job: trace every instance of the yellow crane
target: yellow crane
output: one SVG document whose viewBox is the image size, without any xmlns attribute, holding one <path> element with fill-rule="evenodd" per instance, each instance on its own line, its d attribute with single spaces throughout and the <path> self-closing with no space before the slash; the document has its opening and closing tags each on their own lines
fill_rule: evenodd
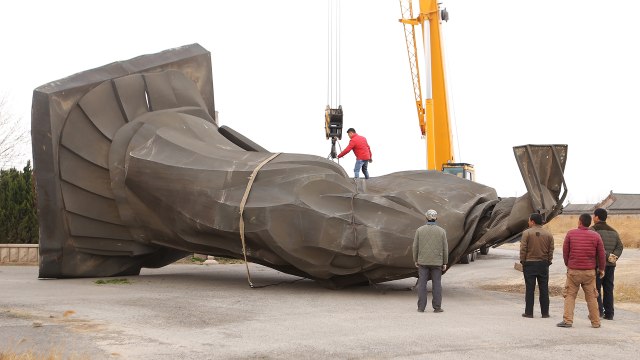
<svg viewBox="0 0 640 360">
<path fill-rule="evenodd" d="M 419 14 L 414 16 L 412 0 L 399 0 L 402 16 L 399 21 L 403 24 L 406 44 L 410 67 L 416 105 L 421 133 L 426 138 L 427 158 L 427 170 L 439 170 L 474 181 L 475 173 L 472 164 L 456 162 L 454 157 L 445 74 L 444 59 L 440 26 L 442 21 L 448 21 L 448 12 L 444 9 L 440 9 L 437 0 L 419 0 Z M 421 29 L 425 64 L 426 83 L 424 97 L 423 96 L 418 60 L 418 48 L 415 29 L 419 25 Z"/>
</svg>

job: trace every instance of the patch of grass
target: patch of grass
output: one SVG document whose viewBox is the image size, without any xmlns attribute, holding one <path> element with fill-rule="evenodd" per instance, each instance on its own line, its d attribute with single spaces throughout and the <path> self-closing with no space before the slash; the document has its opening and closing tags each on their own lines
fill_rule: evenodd
<svg viewBox="0 0 640 360">
<path fill-rule="evenodd" d="M 615 301 L 630 303 L 640 303 L 640 287 L 622 283 L 615 285 L 614 295 Z M 483 289 L 491 291 L 507 292 L 512 293 L 519 293 L 524 294 L 525 290 L 525 286 L 523 282 L 518 284 L 488 284 L 480 286 Z M 549 284 L 549 296 L 558 296 L 562 297 L 563 286 Z M 583 291 L 579 289 L 578 298 L 583 298 Z M 538 290 L 536 286 L 536 297 Z"/>
<path fill-rule="evenodd" d="M 614 291 L 614 297 L 615 301 L 625 302 L 640 303 L 640 287 L 636 286 L 633 286 L 623 283 L 619 284 L 615 284 Z"/>
<path fill-rule="evenodd" d="M 2 314 L 8 317 L 20 319 L 32 319 L 33 317 L 34 316 L 25 312 L 13 310 L 9 309 L 11 310 L 4 310 Z"/>
<path fill-rule="evenodd" d="M 640 234 L 637 230 L 640 225 L 640 216 L 633 214 L 610 214 L 607 219 L 607 224 L 608 224 L 618 231 L 619 234 L 625 248 L 640 248 Z M 567 231 L 577 227 L 579 215 L 560 215 L 553 219 L 547 224 L 543 225 L 555 236 L 557 247 L 558 241 L 561 245 Z"/>
<path fill-rule="evenodd" d="M 479 286 L 483 289 L 491 291 L 495 291 L 515 293 L 520 293 L 525 294 L 525 287 L 524 282 L 520 284 L 505 284 L 507 285 L 499 284 L 490 284 Z M 556 286 L 549 284 L 549 296 L 562 296 L 563 286 Z M 537 295 L 537 285 L 536 287 L 536 297 Z"/>
<path fill-rule="evenodd" d="M 17 353 L 9 350 L 10 351 L 4 351 L 0 352 L 0 360 L 56 360 L 62 358 L 57 354 L 51 353 L 47 355 L 41 355 L 37 354 L 32 351 L 29 351 Z"/>
<path fill-rule="evenodd" d="M 634 240 L 624 241 L 623 244 L 625 247 L 630 248 L 640 248 L 640 238 L 636 240 Z"/>
<path fill-rule="evenodd" d="M 202 256 L 197 256 L 197 254 L 193 254 L 177 261 L 175 263 L 186 264 L 191 264 L 200 265 L 204 264 L 208 257 L 203 258 Z M 219 264 L 242 264 L 245 262 L 239 259 L 233 258 L 228 258 L 219 256 L 215 256 L 213 259 Z"/>
<path fill-rule="evenodd" d="M 244 260 L 232 258 L 218 257 L 216 257 L 215 260 L 220 264 L 244 264 Z"/>
<path fill-rule="evenodd" d="M 0 360 L 73 360 L 90 359 L 89 355 L 75 353 L 66 355 L 56 347 L 51 348 L 43 353 L 31 349 L 19 351 L 15 347 L 10 349 L 0 349 Z M 16 345 L 17 348 L 27 341 L 26 339 L 21 339 Z"/>
<path fill-rule="evenodd" d="M 78 355 L 64 356 L 58 352 L 52 350 L 45 354 L 42 354 L 29 350 L 22 352 L 16 352 L 9 350 L 0 352 L 0 360 L 60 360 L 64 359 L 71 360 L 90 359 L 89 355 Z"/>
<path fill-rule="evenodd" d="M 124 278 L 119 278 L 121 279 L 100 279 L 95 281 L 94 283 L 99 285 L 110 284 L 120 285 L 121 284 L 131 284 L 131 283 L 128 279 Z"/>
</svg>

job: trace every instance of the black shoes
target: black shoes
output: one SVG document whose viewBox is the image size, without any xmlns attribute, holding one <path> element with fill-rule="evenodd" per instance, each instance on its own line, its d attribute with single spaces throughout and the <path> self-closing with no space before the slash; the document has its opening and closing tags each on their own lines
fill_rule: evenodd
<svg viewBox="0 0 640 360">
<path fill-rule="evenodd" d="M 607 315 L 607 316 L 602 317 L 607 320 L 613 320 L 613 316 L 611 316 Z"/>
<path fill-rule="evenodd" d="M 436 308 L 432 311 L 435 313 L 440 313 L 444 311 L 442 308 Z M 417 309 L 417 311 L 422 313 L 423 312 L 426 310 Z"/>
<path fill-rule="evenodd" d="M 443 308 L 436 308 L 438 309 L 433 309 L 433 312 L 442 312 L 445 311 L 441 309 Z M 424 308 L 423 310 L 418 309 L 418 312 L 424 312 Z"/>
<path fill-rule="evenodd" d="M 524 313 L 523 312 L 522 317 L 527 318 L 533 318 L 535 317 L 531 314 Z M 548 314 L 542 314 L 541 317 L 544 318 L 548 318 L 551 316 Z"/>
<path fill-rule="evenodd" d="M 572 326 L 572 324 L 569 324 L 563 321 L 557 324 L 558 327 L 568 328 L 571 328 Z"/>
</svg>

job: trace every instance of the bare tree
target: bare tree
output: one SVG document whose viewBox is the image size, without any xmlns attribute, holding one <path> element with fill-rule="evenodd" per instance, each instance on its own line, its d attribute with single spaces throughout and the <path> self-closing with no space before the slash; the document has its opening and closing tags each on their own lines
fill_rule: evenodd
<svg viewBox="0 0 640 360">
<path fill-rule="evenodd" d="M 25 155 L 26 144 L 29 142 L 29 131 L 25 129 L 21 126 L 20 119 L 9 112 L 5 96 L 0 95 L 0 169 L 12 166 L 19 166 Z"/>
</svg>

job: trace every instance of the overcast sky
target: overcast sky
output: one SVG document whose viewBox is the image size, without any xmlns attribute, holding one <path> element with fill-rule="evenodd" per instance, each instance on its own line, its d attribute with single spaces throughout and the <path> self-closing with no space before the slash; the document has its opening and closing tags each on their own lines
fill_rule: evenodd
<svg viewBox="0 0 640 360">
<path fill-rule="evenodd" d="M 568 159 L 565 174 L 571 203 L 595 203 L 611 192 L 640 193 L 637 160 L 640 124 L 640 55 L 635 44 L 640 33 L 640 2 L 629 0 L 564 0 L 544 1 L 496 0 L 489 2 L 470 0 L 443 0 L 451 18 L 443 27 L 447 72 L 458 161 L 475 164 L 478 181 L 495 188 L 500 196 L 518 196 L 526 192 L 511 147 L 526 144 L 569 144 Z M 81 1 L 21 1 L 2 2 L 0 92 L 8 97 L 11 111 L 29 127 L 32 91 L 40 85 L 105 64 L 196 42 L 212 53 L 215 102 L 221 124 L 232 127 L 273 152 L 290 152 L 328 156 L 330 143 L 324 136 L 324 109 L 327 104 L 327 0 L 168 1 L 113 1 L 105 2 Z M 398 1 L 342 0 L 341 101 L 345 115 L 345 128 L 353 127 L 370 141 L 374 159 L 369 169 L 371 176 L 426 168 L 425 144 L 419 132 Z M 350 175 L 355 158 L 351 154 L 340 161 Z M 346 135 L 341 143 L 344 148 L 348 142 Z"/>
</svg>

